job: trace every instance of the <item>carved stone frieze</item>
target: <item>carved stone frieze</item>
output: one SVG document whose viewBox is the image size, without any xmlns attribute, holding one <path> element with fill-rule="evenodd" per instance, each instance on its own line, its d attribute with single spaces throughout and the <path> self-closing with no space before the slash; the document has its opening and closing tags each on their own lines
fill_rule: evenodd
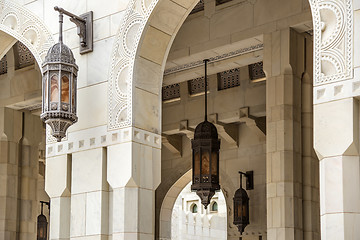
<svg viewBox="0 0 360 240">
<path fill-rule="evenodd" d="M 314 86 L 345 80 L 353 77 L 353 15 L 352 0 L 310 0 L 312 10 L 314 30 Z"/>
</svg>

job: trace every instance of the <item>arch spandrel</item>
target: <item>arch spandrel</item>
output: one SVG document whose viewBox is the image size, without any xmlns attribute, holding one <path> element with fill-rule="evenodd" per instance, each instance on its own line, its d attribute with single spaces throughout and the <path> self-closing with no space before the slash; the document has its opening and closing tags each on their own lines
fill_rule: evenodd
<svg viewBox="0 0 360 240">
<path fill-rule="evenodd" d="M 1 31 L 11 36 L 24 44 L 31 52 L 40 66 L 44 59 L 47 53 L 47 51 L 55 42 L 52 36 L 44 23 L 33 13 L 17 3 L 13 1 L 0 0 L 0 31 Z"/>
</svg>

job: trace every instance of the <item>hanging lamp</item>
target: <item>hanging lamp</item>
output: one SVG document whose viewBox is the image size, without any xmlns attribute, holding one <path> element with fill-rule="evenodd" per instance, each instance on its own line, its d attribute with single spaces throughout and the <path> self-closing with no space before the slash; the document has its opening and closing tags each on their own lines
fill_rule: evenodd
<svg viewBox="0 0 360 240">
<path fill-rule="evenodd" d="M 205 208 L 206 209 L 215 193 L 215 192 L 220 190 L 219 179 L 219 160 L 220 138 L 219 140 L 216 127 L 211 123 L 207 121 L 207 64 L 210 60 L 206 59 L 204 60 L 205 70 L 204 84 L 205 86 L 205 120 L 196 126 L 194 134 L 194 139 L 191 141 L 193 154 L 192 155 L 192 167 L 193 171 L 192 176 L 192 183 L 191 190 L 196 192 Z"/>
</svg>

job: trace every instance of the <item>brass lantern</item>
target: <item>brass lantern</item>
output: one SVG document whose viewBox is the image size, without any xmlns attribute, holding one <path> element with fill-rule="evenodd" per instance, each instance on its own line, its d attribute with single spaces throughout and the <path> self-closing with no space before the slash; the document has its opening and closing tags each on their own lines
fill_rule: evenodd
<svg viewBox="0 0 360 240">
<path fill-rule="evenodd" d="M 249 223 L 249 198 L 247 192 L 242 187 L 242 176 L 244 175 L 247 179 L 247 189 L 249 190 L 253 189 L 253 172 L 251 171 L 246 173 L 240 172 L 240 188 L 236 191 L 233 199 L 234 215 L 234 219 L 233 224 L 237 226 L 240 233 L 241 234 L 243 233 L 245 228 Z"/>
<path fill-rule="evenodd" d="M 215 192 L 220 190 L 219 179 L 219 157 L 220 141 L 218 138 L 217 128 L 211 123 L 207 121 L 207 63 L 209 60 L 204 60 L 205 66 L 205 121 L 197 125 L 194 135 L 194 139 L 191 141 L 193 154 L 192 164 L 193 170 L 192 183 L 191 190 L 196 192 L 205 208 L 206 209 L 215 193 Z"/>
<path fill-rule="evenodd" d="M 65 137 L 66 131 L 71 125 L 77 122 L 76 107 L 76 100 L 77 78 L 78 66 L 76 65 L 74 56 L 70 48 L 65 45 L 62 41 L 62 28 L 63 16 L 60 12 L 59 19 L 60 26 L 59 37 L 59 42 L 51 47 L 48 52 L 43 65 L 43 75 L 42 110 L 41 119 L 51 127 L 53 136 L 59 141 Z"/>
<path fill-rule="evenodd" d="M 43 204 L 45 204 L 49 206 L 51 204 L 48 202 L 40 201 L 41 203 L 41 213 L 37 218 L 37 240 L 47 240 L 47 227 L 48 223 L 46 217 L 43 213 Z"/>
</svg>

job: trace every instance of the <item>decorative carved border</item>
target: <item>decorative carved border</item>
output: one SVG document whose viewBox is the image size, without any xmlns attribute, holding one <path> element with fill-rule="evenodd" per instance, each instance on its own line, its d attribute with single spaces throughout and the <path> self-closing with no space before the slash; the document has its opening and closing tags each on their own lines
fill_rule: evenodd
<svg viewBox="0 0 360 240">
<path fill-rule="evenodd" d="M 41 19 L 40 19 L 30 11 L 13 1 L 0 0 L 0 30 L 12 36 L 18 40 L 26 46 L 31 52 L 35 58 L 38 64 L 41 65 L 49 48 L 55 43 L 52 36 Z"/>
<path fill-rule="evenodd" d="M 353 13 L 352 0 L 309 0 L 311 7 L 314 29 L 314 86 L 340 81 L 352 78 L 353 74 Z M 149 20 L 149 16 L 153 11 L 156 5 L 161 0 L 152 0 L 150 4 L 146 4 L 146 0 L 131 0 L 128 6 L 113 48 L 112 61 L 110 72 L 108 102 L 109 106 L 108 117 L 108 130 L 111 130 L 131 126 L 132 122 L 133 80 L 133 74 L 136 54 L 140 39 Z M 128 47 L 127 43 L 133 43 Z"/>
<path fill-rule="evenodd" d="M 311 6 L 313 19 L 314 31 L 314 86 L 326 84 L 345 80 L 353 77 L 353 13 L 352 0 L 309 0 Z"/>
<path fill-rule="evenodd" d="M 239 56 L 259 50 L 263 49 L 263 44 L 259 44 L 237 50 L 213 57 L 209 58 L 209 62 L 215 62 Z M 203 65 L 203 60 L 198 60 L 200 61 L 193 62 L 179 66 L 178 66 L 164 70 L 164 75 L 167 75 L 186 70 L 201 66 Z"/>
</svg>

